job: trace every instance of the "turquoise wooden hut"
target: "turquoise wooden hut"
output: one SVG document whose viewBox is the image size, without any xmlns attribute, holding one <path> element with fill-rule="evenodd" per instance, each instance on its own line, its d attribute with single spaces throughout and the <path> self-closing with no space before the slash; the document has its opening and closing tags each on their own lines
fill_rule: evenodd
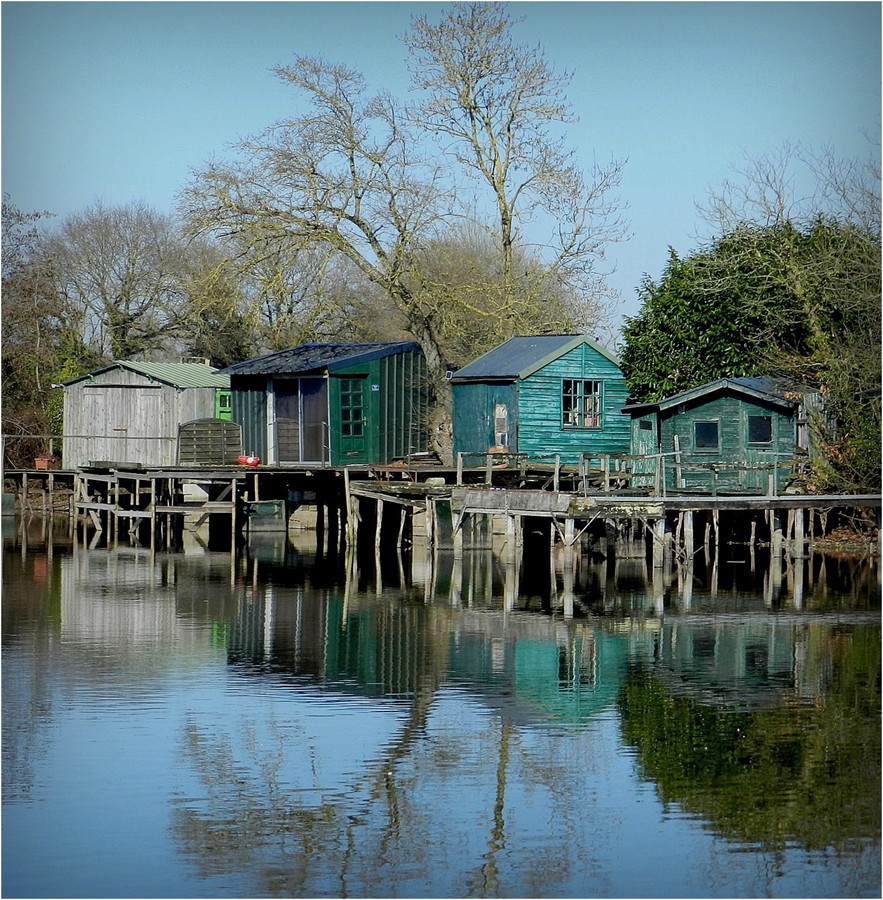
<svg viewBox="0 0 883 900">
<path fill-rule="evenodd" d="M 426 451 L 428 442 L 428 398 L 426 364 L 420 346 L 414 342 L 370 343 L 309 343 L 235 364 L 223 370 L 230 380 L 233 421 L 241 424 L 243 452 L 260 457 L 263 464 L 284 466 L 298 464 L 321 465 L 384 464 Z"/>
<path fill-rule="evenodd" d="M 809 389 L 762 377 L 722 378 L 656 402 L 629 405 L 623 410 L 631 418 L 631 442 L 633 455 L 665 453 L 666 490 L 681 489 L 703 493 L 762 493 L 768 489 L 770 475 L 775 473 L 776 489 L 783 489 L 791 474 L 794 458 L 810 451 L 805 406 L 811 394 Z"/>
<path fill-rule="evenodd" d="M 562 463 L 576 464 L 581 454 L 595 456 L 628 452 L 630 443 L 629 418 L 621 413 L 629 392 L 617 360 L 606 350 L 583 335 L 543 335 L 512 338 L 451 375 L 453 403 L 453 453 L 484 454 L 491 452 L 522 454 L 536 458 L 559 454 Z"/>
</svg>

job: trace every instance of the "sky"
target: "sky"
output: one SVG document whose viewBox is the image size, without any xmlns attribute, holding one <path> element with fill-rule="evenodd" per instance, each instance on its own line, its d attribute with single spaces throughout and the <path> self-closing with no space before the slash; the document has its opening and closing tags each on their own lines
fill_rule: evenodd
<svg viewBox="0 0 883 900">
<path fill-rule="evenodd" d="M 567 95 L 578 121 L 567 128 L 567 140 L 584 168 L 613 159 L 626 160 L 619 195 L 626 205 L 631 239 L 608 248 L 609 282 L 620 293 L 613 320 L 639 311 L 638 289 L 644 276 L 660 278 L 671 246 L 683 255 L 697 248 L 703 232 L 697 206 L 747 159 L 778 152 L 786 143 L 818 149 L 829 146 L 838 156 L 866 158 L 878 152 L 881 123 L 881 3 L 869 2 L 518 2 L 509 4 L 517 41 L 540 45 L 554 70 L 573 74 Z M 363 72 L 371 86 L 407 98 L 408 76 L 403 36 L 415 14 L 439 17 L 445 4 L 400 2 L 36 2 L 3 0 L 0 9 L 2 52 L 2 190 L 21 211 L 49 211 L 61 220 L 98 202 L 111 207 L 141 200 L 162 213 L 173 213 L 177 194 L 212 156 L 223 157 L 238 139 L 258 132 L 296 110 L 294 93 L 270 71 L 299 53 L 344 63 Z"/>
</svg>

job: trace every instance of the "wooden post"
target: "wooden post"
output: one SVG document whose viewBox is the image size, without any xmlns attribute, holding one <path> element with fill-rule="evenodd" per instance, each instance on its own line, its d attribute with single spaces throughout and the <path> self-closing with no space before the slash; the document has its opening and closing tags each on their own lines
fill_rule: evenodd
<svg viewBox="0 0 883 900">
<path fill-rule="evenodd" d="M 712 512 L 712 516 L 714 535 L 715 558 L 719 558 L 720 554 L 720 526 L 719 519 L 720 513 L 718 509 L 714 509 Z"/>
<path fill-rule="evenodd" d="M 805 536 L 805 530 L 804 509 L 797 509 L 793 511 L 794 518 L 793 521 L 793 540 L 791 548 L 791 554 L 792 558 L 801 558 L 804 556 Z"/>
<path fill-rule="evenodd" d="M 688 560 L 686 564 L 679 571 L 679 585 L 681 597 L 681 607 L 684 609 L 690 609 L 692 605 L 693 581 L 693 569 L 692 560 Z"/>
<path fill-rule="evenodd" d="M 382 523 L 383 515 L 384 501 L 378 497 L 377 502 L 376 518 L 375 537 L 375 548 L 379 548 L 381 543 Z"/>
<path fill-rule="evenodd" d="M 568 619 L 572 619 L 574 614 L 574 585 L 575 563 L 572 539 L 570 542 L 565 541 L 565 545 L 563 553 L 563 597 L 564 617 Z M 573 519 L 567 519 L 571 533 Z"/>
<path fill-rule="evenodd" d="M 770 511 L 771 527 L 771 554 L 774 559 L 778 559 L 782 555 L 783 545 L 782 520 L 781 510 L 774 509 Z"/>
<path fill-rule="evenodd" d="M 665 565 L 669 568 L 672 562 L 674 545 L 674 536 L 670 522 L 663 512 L 662 523 L 663 521 L 663 547 Z"/>
<path fill-rule="evenodd" d="M 403 505 L 400 511 L 400 520 L 397 541 L 397 546 L 400 550 L 403 545 L 403 538 L 406 522 L 407 508 Z"/>
<path fill-rule="evenodd" d="M 792 585 L 794 607 L 800 610 L 803 606 L 804 584 L 804 561 L 802 552 L 797 555 L 793 568 L 793 587 Z"/>
<path fill-rule="evenodd" d="M 560 455 L 556 453 L 555 458 L 555 466 L 554 471 L 553 486 L 554 492 L 558 493 L 560 488 Z"/>
<path fill-rule="evenodd" d="M 434 544 L 433 500 L 429 497 L 425 498 L 424 513 L 424 531 L 426 546 L 428 551 L 432 549 Z"/>
<path fill-rule="evenodd" d="M 507 547 L 507 553 L 505 563 L 504 602 L 504 611 L 511 611 L 515 608 L 518 591 L 518 566 L 514 551 L 509 552 Z"/>
<path fill-rule="evenodd" d="M 653 565 L 654 569 L 662 568 L 664 564 L 664 555 L 666 532 L 666 518 L 663 516 L 652 523 L 651 529 L 653 544 L 652 551 Z"/>
<path fill-rule="evenodd" d="M 507 550 L 514 553 L 516 548 L 516 517 L 512 514 L 508 512 L 506 520 L 506 530 Z"/>
<path fill-rule="evenodd" d="M 489 452 L 486 457 L 486 471 L 485 482 L 488 486 L 492 484 L 492 473 L 493 457 Z"/>
<path fill-rule="evenodd" d="M 458 515 L 454 514 L 452 509 L 452 538 L 454 559 L 462 559 L 463 555 L 463 546 L 464 542 L 463 538 L 465 514 Z"/>
<path fill-rule="evenodd" d="M 456 485 L 461 486 L 463 482 L 462 480 L 463 474 L 463 456 L 462 452 L 457 453 L 456 472 Z"/>
<path fill-rule="evenodd" d="M 694 531 L 693 510 L 686 510 L 682 513 L 683 523 L 683 541 L 686 560 L 688 565 L 692 564 L 694 552 Z"/>
<path fill-rule="evenodd" d="M 349 474 L 349 469 L 345 466 L 343 471 L 344 485 L 344 496 L 346 519 L 346 539 L 347 545 L 351 545 L 354 541 L 355 533 L 355 526 L 354 517 L 352 514 L 352 499 Z"/>
</svg>

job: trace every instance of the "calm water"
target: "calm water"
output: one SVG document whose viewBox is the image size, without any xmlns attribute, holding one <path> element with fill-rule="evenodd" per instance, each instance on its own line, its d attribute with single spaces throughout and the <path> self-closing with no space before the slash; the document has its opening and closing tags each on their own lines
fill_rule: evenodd
<svg viewBox="0 0 883 900">
<path fill-rule="evenodd" d="M 460 565 L 444 554 L 431 567 L 422 552 L 347 568 L 339 558 L 317 558 L 312 543 L 264 537 L 235 558 L 193 542 L 181 552 L 75 547 L 63 525 L 51 534 L 38 519 L 23 533 L 4 521 L 2 653 L 2 893 L 8 897 L 878 897 L 881 890 L 880 592 L 876 562 L 819 557 L 771 573 L 766 562 L 733 547 L 714 567 L 648 572 L 644 559 L 581 555 L 572 580 L 541 545 L 518 570 L 490 551 L 471 551 Z"/>
</svg>

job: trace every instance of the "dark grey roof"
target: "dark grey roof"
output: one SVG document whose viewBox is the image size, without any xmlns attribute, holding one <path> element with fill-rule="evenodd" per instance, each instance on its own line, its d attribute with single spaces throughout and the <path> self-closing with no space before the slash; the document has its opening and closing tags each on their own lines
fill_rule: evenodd
<svg viewBox="0 0 883 900">
<path fill-rule="evenodd" d="M 812 392 L 810 388 L 781 379 L 776 379 L 764 376 L 751 377 L 721 378 L 654 402 L 630 404 L 622 408 L 622 412 L 634 416 L 657 410 L 663 410 L 725 390 L 729 390 L 779 405 L 792 407 L 796 405 L 798 396 Z"/>
<path fill-rule="evenodd" d="M 309 343 L 234 364 L 221 371 L 226 375 L 246 375 L 303 374 L 329 371 L 369 360 L 412 350 L 419 350 L 419 345 L 414 342 L 403 342 L 387 343 L 376 342 L 372 343 Z"/>
<path fill-rule="evenodd" d="M 618 366 L 617 360 L 606 350 L 584 336 L 574 335 L 541 335 L 513 337 L 494 349 L 486 353 L 457 371 L 452 377 L 452 382 L 493 379 L 500 380 L 512 380 L 523 379 L 581 344 L 585 343 Z"/>
</svg>

